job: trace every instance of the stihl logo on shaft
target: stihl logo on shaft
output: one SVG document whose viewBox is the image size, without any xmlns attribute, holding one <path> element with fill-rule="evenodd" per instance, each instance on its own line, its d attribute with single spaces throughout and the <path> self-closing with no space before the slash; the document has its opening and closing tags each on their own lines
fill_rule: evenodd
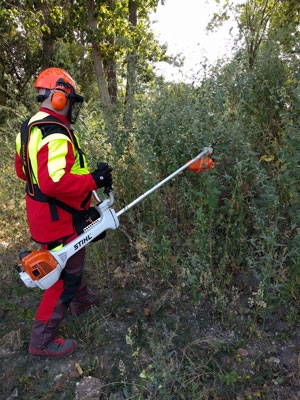
<svg viewBox="0 0 300 400">
<path fill-rule="evenodd" d="M 77 250 L 93 239 L 94 238 L 89 235 L 88 234 L 85 238 L 81 239 L 78 243 L 74 244 L 74 250 Z"/>
</svg>

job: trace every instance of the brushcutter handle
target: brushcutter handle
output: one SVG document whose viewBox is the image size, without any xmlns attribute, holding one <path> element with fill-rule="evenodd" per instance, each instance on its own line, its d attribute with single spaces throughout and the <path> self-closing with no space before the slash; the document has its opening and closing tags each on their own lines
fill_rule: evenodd
<svg viewBox="0 0 300 400">
<path fill-rule="evenodd" d="M 104 193 L 109 196 L 112 191 L 112 186 L 111 185 L 106 187 L 105 186 Z"/>
<path fill-rule="evenodd" d="M 114 197 L 113 192 L 111 187 L 109 187 L 107 194 L 105 190 L 105 192 L 109 198 L 103 201 L 100 199 L 96 190 L 93 190 L 92 193 L 98 207 L 100 204 L 105 203 L 106 208 L 107 207 L 111 206 L 114 202 Z"/>
</svg>

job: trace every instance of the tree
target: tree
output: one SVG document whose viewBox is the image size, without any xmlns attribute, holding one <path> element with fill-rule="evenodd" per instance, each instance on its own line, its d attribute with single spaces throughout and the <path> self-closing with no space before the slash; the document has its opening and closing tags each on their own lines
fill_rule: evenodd
<svg viewBox="0 0 300 400">
<path fill-rule="evenodd" d="M 19 92 L 41 69 L 53 66 L 57 66 L 68 70 L 74 77 L 77 83 L 87 91 L 97 83 L 102 106 L 109 122 L 112 115 L 111 111 L 113 105 L 122 102 L 126 105 L 129 125 L 132 118 L 135 94 L 139 83 L 150 82 L 154 77 L 152 63 L 158 60 L 166 59 L 164 47 L 160 47 L 150 28 L 149 19 L 150 12 L 156 8 L 160 0 L 129 0 L 123 1 L 105 0 L 24 0 L 20 2 L 12 1 L 2 1 L 3 6 L 0 11 L 0 31 L 4 40 L 0 43 L 1 57 L 0 73 L 4 77 L 9 77 L 11 82 L 17 85 Z"/>
<path fill-rule="evenodd" d="M 88 21 L 90 28 L 90 39 L 92 48 L 93 64 L 102 103 L 104 105 L 107 107 L 111 104 L 111 100 L 106 82 L 103 61 L 103 53 L 99 43 L 101 39 L 101 28 L 98 28 L 97 15 L 96 13 L 95 2 L 94 0 L 86 0 L 87 12 L 88 17 Z"/>
<path fill-rule="evenodd" d="M 0 33 L 1 37 L 0 48 L 0 63 L 1 85 L 1 93 L 0 98 L 1 104 L 5 104 L 15 98 L 16 92 L 20 98 L 26 99 L 23 94 L 26 85 L 36 71 L 39 65 L 39 61 L 41 57 L 41 50 L 38 39 L 36 40 L 37 25 L 34 14 L 30 12 L 26 12 L 26 4 L 15 1 L 6 2 L 2 0 L 0 10 Z"/>
<path fill-rule="evenodd" d="M 267 31 L 270 20 L 270 1 L 268 0 L 256 1 L 258 0 L 248 0 L 242 8 L 243 10 L 240 16 L 239 23 L 239 28 L 241 33 L 245 40 L 248 56 L 248 60 L 249 68 L 252 69 L 254 65 L 258 52 L 263 40 L 267 37 Z"/>
<path fill-rule="evenodd" d="M 134 96 L 137 77 L 143 81 L 149 79 L 147 78 L 149 63 L 165 57 L 165 49 L 160 47 L 154 36 L 149 28 L 149 13 L 157 7 L 159 0 L 149 0 L 145 1 L 135 0 L 131 0 L 120 2 L 109 0 L 87 0 L 88 24 L 86 28 L 80 27 L 88 32 L 88 38 L 92 43 L 94 64 L 97 81 L 106 82 L 107 88 L 104 95 L 106 103 L 116 104 L 118 97 L 118 85 L 122 86 L 124 79 L 126 83 L 125 102 L 128 103 L 130 98 Z M 107 99 L 107 91 L 111 99 Z M 98 67 L 103 64 L 103 68 Z"/>
<path fill-rule="evenodd" d="M 300 10 L 300 5 L 298 1 L 294 0 L 247 0 L 236 5 L 232 3 L 226 2 L 221 12 L 215 14 L 208 26 L 208 31 L 216 28 L 229 18 L 229 14 L 233 13 L 235 19 L 238 25 L 240 38 L 244 41 L 248 57 L 248 67 L 253 70 L 261 46 L 268 41 L 272 40 L 276 41 L 278 45 L 284 46 L 285 51 L 290 52 L 296 44 L 296 40 L 290 38 L 298 38 L 299 34 Z"/>
</svg>

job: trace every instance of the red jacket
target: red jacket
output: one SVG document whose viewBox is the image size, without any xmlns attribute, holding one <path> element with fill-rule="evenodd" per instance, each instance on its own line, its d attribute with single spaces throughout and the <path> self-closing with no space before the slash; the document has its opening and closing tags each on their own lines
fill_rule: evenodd
<svg viewBox="0 0 300 400">
<path fill-rule="evenodd" d="M 56 198 L 61 201 L 78 210 L 86 208 L 90 205 L 90 200 L 86 202 L 90 195 L 91 191 L 97 188 L 96 184 L 88 170 L 85 157 L 83 169 L 79 164 L 79 154 L 78 150 L 66 135 L 55 133 L 43 138 L 41 130 L 37 126 L 32 128 L 30 134 L 29 149 L 30 159 L 33 165 L 33 174 L 42 193 L 47 196 Z M 72 214 L 57 206 L 58 220 L 54 221 L 50 212 L 50 208 L 48 202 L 40 202 L 26 195 L 26 209 L 28 222 L 32 238 L 37 242 L 42 243 L 48 243 L 64 239 L 69 238 L 75 234 L 74 228 L 72 222 Z M 20 179 L 26 180 L 26 178 L 20 156 L 21 140 L 19 132 L 16 141 L 16 146 L 15 167 L 16 173 Z M 65 124 L 69 124 L 66 118 L 47 109 L 41 108 L 39 111 L 31 120 L 40 120 L 51 115 Z"/>
</svg>

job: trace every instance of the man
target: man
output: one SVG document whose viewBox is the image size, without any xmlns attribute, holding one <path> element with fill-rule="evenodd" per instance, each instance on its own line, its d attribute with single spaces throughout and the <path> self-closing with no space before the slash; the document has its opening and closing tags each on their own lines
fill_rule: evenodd
<svg viewBox="0 0 300 400">
<path fill-rule="evenodd" d="M 78 112 L 83 101 L 83 97 L 77 94 L 75 82 L 67 72 L 58 68 L 48 68 L 40 73 L 36 80 L 35 87 L 38 91 L 37 100 L 42 103 L 39 111 L 31 118 L 23 123 L 16 140 L 16 148 L 15 167 L 18 177 L 26 181 L 26 213 L 32 239 L 42 245 L 43 249 L 53 250 L 62 246 L 78 236 L 73 222 L 79 210 L 84 210 L 89 208 L 91 201 L 91 191 L 101 187 L 108 189 L 112 186 L 111 168 L 105 163 L 98 163 L 98 169 L 90 174 L 88 170 L 85 155 L 81 149 L 77 138 L 70 126 L 76 119 Z M 57 338 L 59 326 L 69 307 L 75 315 L 99 301 L 96 296 L 90 293 L 82 279 L 85 249 L 82 249 L 70 258 L 58 281 L 45 291 L 39 306 L 32 329 L 29 347 L 29 354 L 33 357 L 59 357 L 71 354 L 76 345 L 76 340 Z"/>
</svg>

